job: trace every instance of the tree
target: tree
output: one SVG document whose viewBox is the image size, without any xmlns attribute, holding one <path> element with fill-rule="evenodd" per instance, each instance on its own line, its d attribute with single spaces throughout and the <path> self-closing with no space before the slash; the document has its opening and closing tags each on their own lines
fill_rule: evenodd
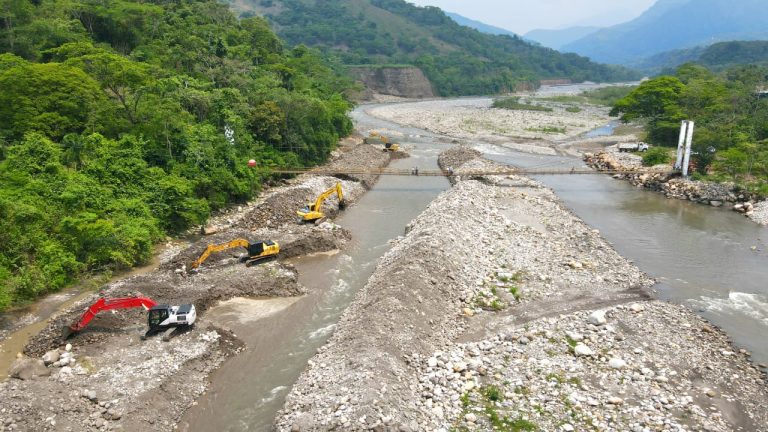
<svg viewBox="0 0 768 432">
<path fill-rule="evenodd" d="M 640 119 L 648 122 L 648 139 L 652 142 L 664 145 L 676 145 L 680 121 L 685 117 L 680 105 L 681 95 L 686 86 L 676 77 L 663 76 L 655 79 L 645 81 L 628 95 L 616 102 L 609 115 L 616 116 L 620 115 L 620 119 L 624 122 Z"/>
<path fill-rule="evenodd" d="M 80 133 L 89 127 L 98 128 L 99 104 L 105 103 L 104 97 L 97 83 L 80 69 L 56 63 L 47 64 L 26 64 L 10 68 L 0 74 L 0 132 L 14 139 L 19 139 L 26 131 L 40 131 L 50 138 L 59 139 L 68 133 Z"/>
</svg>

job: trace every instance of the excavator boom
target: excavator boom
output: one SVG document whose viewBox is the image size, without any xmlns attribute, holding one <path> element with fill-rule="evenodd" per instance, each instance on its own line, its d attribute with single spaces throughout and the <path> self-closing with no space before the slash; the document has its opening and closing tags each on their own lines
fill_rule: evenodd
<svg viewBox="0 0 768 432">
<path fill-rule="evenodd" d="M 242 247 L 248 249 L 250 244 L 247 240 L 243 239 L 236 239 L 229 242 L 217 245 L 211 244 L 207 248 L 200 256 L 196 261 L 191 264 L 191 269 L 194 269 L 198 267 L 213 253 L 218 252 L 229 249 L 238 247 Z"/>
<path fill-rule="evenodd" d="M 149 310 L 158 304 L 151 299 L 143 297 L 129 297 L 127 298 L 119 298 L 109 299 L 101 298 L 93 304 L 89 306 L 77 322 L 69 326 L 65 327 L 65 340 L 72 332 L 77 332 L 85 328 L 98 313 L 103 311 L 141 307 Z"/>
</svg>

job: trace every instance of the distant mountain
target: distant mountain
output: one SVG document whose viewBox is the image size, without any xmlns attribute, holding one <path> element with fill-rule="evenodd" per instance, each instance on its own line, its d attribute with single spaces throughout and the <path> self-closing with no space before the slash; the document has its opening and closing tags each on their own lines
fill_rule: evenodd
<svg viewBox="0 0 768 432">
<path fill-rule="evenodd" d="M 491 35 L 459 24 L 437 7 L 418 7 L 404 0 L 229 0 L 231 6 L 243 15 L 256 14 L 266 17 L 279 35 L 291 46 L 302 44 L 317 48 L 349 65 L 414 65 L 421 69 L 441 96 L 493 94 L 534 86 L 542 79 L 570 79 L 576 83 L 587 80 L 600 82 L 629 80 L 638 78 L 636 73 L 623 68 L 598 64 L 575 54 L 562 54 L 554 50 L 529 43 L 516 35 Z"/>
<path fill-rule="evenodd" d="M 539 43 L 543 46 L 559 50 L 565 45 L 575 41 L 593 33 L 601 29 L 601 27 L 587 26 L 577 26 L 558 30 L 538 29 L 530 31 L 524 35 L 525 38 Z"/>
<path fill-rule="evenodd" d="M 657 54 L 632 65 L 636 68 L 649 74 L 668 73 L 682 64 L 692 62 L 700 64 L 714 70 L 720 70 L 734 65 L 751 64 L 768 65 L 768 41 L 730 41 L 713 44 L 707 47 L 702 46 L 686 49 L 675 50 Z"/>
<path fill-rule="evenodd" d="M 562 47 L 562 51 L 572 52 L 589 57 L 595 61 L 627 65 L 658 53 L 671 50 L 712 44 L 720 41 L 768 39 L 768 13 L 766 13 L 766 0 L 660 0 L 639 17 L 631 21 L 601 30 Z"/>
<path fill-rule="evenodd" d="M 455 13 L 447 12 L 444 13 L 458 24 L 475 29 L 483 33 L 494 35 L 498 35 L 517 36 L 517 34 L 511 31 L 498 27 L 486 24 L 482 22 L 471 19 Z"/>
</svg>

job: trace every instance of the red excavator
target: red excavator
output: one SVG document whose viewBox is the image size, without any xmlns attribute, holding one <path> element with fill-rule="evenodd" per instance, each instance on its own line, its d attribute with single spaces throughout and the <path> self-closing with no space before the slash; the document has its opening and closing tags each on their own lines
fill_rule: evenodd
<svg viewBox="0 0 768 432">
<path fill-rule="evenodd" d="M 71 325 L 64 327 L 63 338 L 67 339 L 71 335 L 84 329 L 99 312 L 111 310 L 142 307 L 148 311 L 148 329 L 145 336 L 150 336 L 159 332 L 185 326 L 192 326 L 196 319 L 196 311 L 194 305 L 188 304 L 176 306 L 160 305 L 150 298 L 142 297 L 132 297 L 107 299 L 103 297 L 88 307 L 79 320 Z"/>
</svg>

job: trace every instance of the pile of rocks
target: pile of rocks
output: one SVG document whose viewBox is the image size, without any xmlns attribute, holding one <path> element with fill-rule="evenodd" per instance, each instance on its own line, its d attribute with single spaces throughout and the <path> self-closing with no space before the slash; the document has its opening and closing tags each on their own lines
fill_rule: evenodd
<svg viewBox="0 0 768 432">
<path fill-rule="evenodd" d="M 276 189 L 268 193 L 256 203 L 245 210 L 243 216 L 234 223 L 234 227 L 250 230 L 254 230 L 262 228 L 276 228 L 289 224 L 297 224 L 297 211 L 307 206 L 308 202 L 313 202 L 322 192 L 334 186 L 337 182 L 341 183 L 345 201 L 353 202 L 367 191 L 361 183 L 351 180 L 342 180 L 334 177 L 324 176 L 304 176 L 292 182 L 292 186 Z M 338 202 L 336 196 L 331 196 L 323 204 L 323 212 L 332 217 L 338 213 Z"/>
<path fill-rule="evenodd" d="M 586 311 L 528 322 L 524 327 L 510 327 L 489 338 L 444 349 L 420 360 L 419 385 L 422 411 L 429 419 L 420 430 L 489 430 L 499 427 L 517 425 L 520 430 L 632 430 L 709 430 L 713 431 L 764 430 L 768 415 L 761 407 L 768 398 L 764 381 L 756 367 L 750 365 L 745 355 L 734 353 L 725 336 L 683 307 L 655 301 L 622 305 L 591 312 Z"/>
<path fill-rule="evenodd" d="M 754 205 L 752 212 L 752 214 L 748 216 L 756 222 L 762 225 L 768 225 L 768 200 L 764 200 Z"/>
</svg>

